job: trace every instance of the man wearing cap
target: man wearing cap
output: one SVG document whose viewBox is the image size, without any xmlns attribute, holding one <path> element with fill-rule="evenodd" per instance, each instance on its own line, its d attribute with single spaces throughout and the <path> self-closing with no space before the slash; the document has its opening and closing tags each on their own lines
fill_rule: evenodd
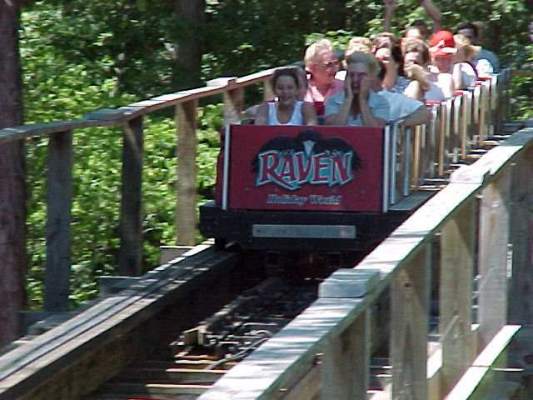
<svg viewBox="0 0 533 400">
<path fill-rule="evenodd" d="M 489 76 L 494 73 L 498 73 L 500 71 L 500 67 L 498 57 L 492 52 L 480 46 L 479 33 L 478 27 L 472 23 L 466 22 L 458 25 L 455 31 L 456 34 L 461 34 L 471 41 L 471 42 L 476 48 L 476 53 L 473 58 L 473 62 L 476 67 L 479 76 Z"/>
</svg>

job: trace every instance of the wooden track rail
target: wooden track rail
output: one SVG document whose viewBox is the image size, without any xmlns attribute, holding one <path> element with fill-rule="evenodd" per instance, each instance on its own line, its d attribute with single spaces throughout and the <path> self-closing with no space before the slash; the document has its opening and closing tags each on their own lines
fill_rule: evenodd
<svg viewBox="0 0 533 400">
<path fill-rule="evenodd" d="M 322 284 L 319 299 L 285 328 L 217 382 L 212 389 L 200 396 L 199 400 L 254 399 L 366 399 L 369 377 L 370 319 L 380 296 L 388 289 L 391 299 L 389 356 L 392 367 L 391 380 L 385 391 L 375 392 L 371 398 L 416 399 L 442 399 L 450 392 L 450 399 L 465 399 L 474 394 L 498 357 L 518 330 L 518 324 L 533 323 L 531 288 L 531 250 L 533 246 L 533 219 L 531 207 L 533 203 L 533 127 L 516 133 L 470 166 L 464 166 L 453 173 L 449 184 L 421 207 L 360 263 L 352 269 L 337 271 Z M 432 281 L 438 283 L 439 321 L 437 346 L 429 344 L 429 324 Z M 475 276 L 479 276 L 477 308 L 477 325 L 473 325 L 473 292 Z M 507 296 L 516 299 L 508 314 Z M 512 246 L 512 259 L 508 259 L 508 247 Z M 431 256 L 439 247 L 439 257 Z"/>
<path fill-rule="evenodd" d="M 173 325 L 176 329 L 172 334 L 188 327 L 206 316 L 198 312 L 214 312 L 233 296 L 232 290 L 238 290 L 239 286 L 234 282 L 243 267 L 238 254 L 217 252 L 209 245 L 201 245 L 134 280 L 124 290 L 104 297 L 91 307 L 62 324 L 5 354 L 0 357 L 0 400 L 26 399 L 31 400 L 76 399 L 95 389 L 109 378 L 124 368 L 134 359 L 142 359 L 161 341 L 169 340 L 161 328 L 164 319 L 174 320 Z M 208 295 L 203 287 L 212 287 Z"/>
</svg>

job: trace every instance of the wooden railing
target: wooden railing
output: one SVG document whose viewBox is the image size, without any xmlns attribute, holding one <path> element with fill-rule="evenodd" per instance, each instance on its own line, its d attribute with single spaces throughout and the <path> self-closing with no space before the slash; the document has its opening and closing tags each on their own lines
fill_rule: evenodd
<svg viewBox="0 0 533 400">
<path fill-rule="evenodd" d="M 244 89 L 262 83 L 265 97 L 271 98 L 270 78 L 273 70 L 266 70 L 261 72 L 238 78 L 224 78 L 211 81 L 204 87 L 160 96 L 116 109 L 103 109 L 88 113 L 82 119 L 20 126 L 0 130 L 0 144 L 12 141 L 41 137 L 49 137 L 47 168 L 47 205 L 45 289 L 45 311 L 60 311 L 68 309 L 69 281 L 71 261 L 71 230 L 73 135 L 77 129 L 93 127 L 121 127 L 123 140 L 121 187 L 120 232 L 119 273 L 123 275 L 137 275 L 141 274 L 142 244 L 142 178 L 144 137 L 143 122 L 146 115 L 158 110 L 174 108 L 177 137 L 177 187 L 176 218 L 177 244 L 194 245 L 196 228 L 196 144 L 197 108 L 199 99 L 223 95 L 225 119 L 227 123 L 237 122 L 244 105 Z"/>
<path fill-rule="evenodd" d="M 443 399 L 468 399 L 479 387 L 502 351 L 516 333 L 520 325 L 533 323 L 533 301 L 530 295 L 533 240 L 532 206 L 533 202 L 533 127 L 518 132 L 470 166 L 462 167 L 452 174 L 450 183 L 411 216 L 359 264 L 352 269 L 339 270 L 321 284 L 318 300 L 276 335 L 226 374 L 199 400 L 254 399 L 367 399 L 369 377 L 370 348 L 377 335 L 370 329 L 373 319 L 388 315 L 389 341 L 390 380 L 381 391 L 369 391 L 373 398 L 412 399 Z M 435 315 L 430 309 L 431 300 L 438 305 L 437 343 L 429 343 L 429 319 Z M 385 292 L 390 295 L 390 314 L 381 310 Z"/>
<path fill-rule="evenodd" d="M 244 92 L 247 87 L 262 84 L 265 98 L 273 98 L 270 84 L 273 69 L 238 78 L 221 78 L 211 81 L 204 87 L 160 96 L 115 109 L 103 109 L 88 113 L 83 119 L 22 126 L 0 130 L 0 143 L 37 137 L 48 137 L 47 196 L 48 205 L 46 231 L 45 310 L 50 311 L 67 310 L 71 259 L 70 234 L 72 195 L 73 134 L 79 129 L 91 127 L 121 127 L 123 140 L 121 187 L 119 271 L 120 275 L 137 275 L 141 273 L 142 245 L 142 179 L 144 138 L 143 121 L 146 116 L 155 111 L 174 107 L 177 138 L 177 174 L 176 219 L 177 243 L 187 245 L 194 244 L 196 228 L 196 134 L 198 101 L 203 98 L 223 95 L 225 124 L 238 123 L 244 107 Z M 472 90 L 432 108 L 436 119 L 430 126 L 404 131 L 392 126 L 391 152 L 396 156 L 390 166 L 395 187 L 390 190 L 390 204 L 394 204 L 431 178 L 441 178 L 452 163 L 466 156 L 470 146 L 480 144 L 501 126 L 501 104 L 505 104 L 509 70 L 488 81 L 482 82 Z"/>
</svg>

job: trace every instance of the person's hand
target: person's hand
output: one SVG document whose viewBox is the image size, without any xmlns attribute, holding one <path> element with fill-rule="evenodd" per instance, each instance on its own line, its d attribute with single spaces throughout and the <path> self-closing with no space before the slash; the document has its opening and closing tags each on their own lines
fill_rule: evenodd
<svg viewBox="0 0 533 400">
<path fill-rule="evenodd" d="M 344 91 L 346 100 L 350 101 L 352 100 L 354 95 L 353 94 L 352 84 L 350 75 L 347 70 L 347 73 L 344 82 Z"/>
<path fill-rule="evenodd" d="M 424 69 L 423 67 L 417 64 L 411 64 L 403 68 L 405 73 L 408 78 L 419 82 L 423 91 L 429 90 L 429 85 L 427 77 L 428 77 L 428 73 Z"/>
<path fill-rule="evenodd" d="M 368 76 L 364 76 L 363 78 L 362 76 L 359 86 L 359 99 L 368 99 L 370 87 L 371 87 L 371 80 Z"/>
</svg>

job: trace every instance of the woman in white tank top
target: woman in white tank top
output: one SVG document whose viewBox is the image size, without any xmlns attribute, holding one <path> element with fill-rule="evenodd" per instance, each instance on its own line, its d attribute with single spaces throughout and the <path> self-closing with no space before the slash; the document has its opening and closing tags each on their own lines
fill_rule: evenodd
<svg viewBox="0 0 533 400">
<path fill-rule="evenodd" d="M 317 119 L 313 104 L 298 100 L 300 85 L 297 72 L 295 68 L 283 68 L 275 71 L 272 78 L 272 84 L 276 97 L 276 101 L 263 103 L 259 108 L 255 122 L 256 125 L 317 125 Z"/>
</svg>

